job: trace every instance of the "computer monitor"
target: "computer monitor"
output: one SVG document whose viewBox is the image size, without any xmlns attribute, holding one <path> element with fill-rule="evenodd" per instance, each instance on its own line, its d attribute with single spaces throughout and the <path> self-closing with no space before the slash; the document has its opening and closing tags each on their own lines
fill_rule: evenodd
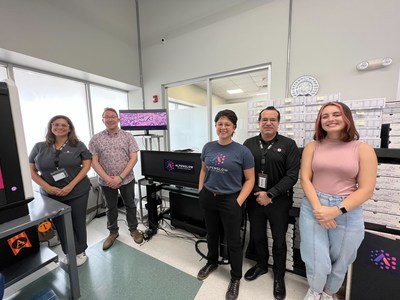
<svg viewBox="0 0 400 300">
<path fill-rule="evenodd" d="M 164 183 L 172 184 L 178 186 L 193 188 L 198 188 L 199 176 L 201 168 L 201 164 L 200 153 L 171 152 L 165 151 L 143 151 L 140 152 L 141 158 L 142 175 L 148 179 Z"/>
<path fill-rule="evenodd" d="M 151 110 L 119 110 L 120 123 L 121 129 L 126 130 L 135 131 L 140 130 L 144 130 L 147 135 L 150 130 L 168 130 L 168 124 L 167 109 L 153 109 Z"/>
</svg>

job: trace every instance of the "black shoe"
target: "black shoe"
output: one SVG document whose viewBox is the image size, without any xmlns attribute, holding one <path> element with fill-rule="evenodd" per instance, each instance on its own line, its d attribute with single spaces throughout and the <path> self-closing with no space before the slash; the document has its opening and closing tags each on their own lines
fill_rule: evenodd
<svg viewBox="0 0 400 300">
<path fill-rule="evenodd" d="M 259 277 L 259 276 L 267 273 L 268 271 L 269 270 L 261 267 L 258 264 L 254 266 L 247 271 L 244 276 L 245 280 L 250 281 L 254 280 Z"/>
<path fill-rule="evenodd" d="M 218 264 L 206 264 L 198 273 L 197 278 L 200 280 L 205 280 L 212 272 L 218 268 Z"/>
<path fill-rule="evenodd" d="M 240 280 L 238 279 L 231 279 L 229 284 L 228 289 L 226 293 L 226 300 L 236 300 L 238 297 L 239 292 Z"/>
<path fill-rule="evenodd" d="M 284 300 L 286 296 L 286 293 L 285 282 L 283 278 L 281 279 L 275 279 L 274 282 L 274 296 L 275 300 Z"/>
</svg>

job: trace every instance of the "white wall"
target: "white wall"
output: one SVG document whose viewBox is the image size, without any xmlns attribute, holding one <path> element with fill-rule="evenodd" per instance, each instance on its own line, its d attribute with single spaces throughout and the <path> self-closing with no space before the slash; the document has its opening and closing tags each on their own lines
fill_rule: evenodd
<svg viewBox="0 0 400 300">
<path fill-rule="evenodd" d="M 400 2 L 395 0 L 342 0 L 338 1 L 302 0 L 293 2 L 292 61 L 291 65 L 290 82 L 294 81 L 297 77 L 309 73 L 315 75 L 320 84 L 320 94 L 341 92 L 341 99 L 356 99 L 384 97 L 390 100 L 396 98 L 400 61 L 400 35 L 397 31 L 400 27 L 400 20 L 398 16 L 400 9 Z M 356 65 L 361 61 L 392 56 L 394 63 L 389 67 L 377 70 L 360 72 L 356 70 Z"/>
<path fill-rule="evenodd" d="M 313 75 L 320 81 L 320 95 L 340 92 L 342 99 L 357 99 L 379 97 L 384 97 L 390 100 L 396 97 L 399 78 L 400 54 L 400 36 L 397 32 L 400 25 L 398 14 L 400 10 L 400 2 L 396 0 L 339 0 L 335 1 L 321 0 L 294 0 L 293 6 L 291 56 L 289 80 L 290 84 L 301 75 Z M 264 63 L 272 62 L 272 77 L 271 90 L 272 98 L 284 98 L 286 93 L 287 42 L 289 13 L 289 0 L 274 1 L 191 32 L 169 39 L 165 45 L 159 44 L 143 49 L 144 85 L 146 108 L 155 108 L 155 104 L 151 103 L 151 95 L 160 94 L 161 84 L 169 83 Z M 393 64 L 385 69 L 363 72 L 356 71 L 355 65 L 363 60 L 384 57 L 393 57 Z"/>
<path fill-rule="evenodd" d="M 0 48 L 27 55 L 62 65 L 136 86 L 140 86 L 138 49 L 137 51 L 137 38 L 135 1 L 129 0 L 82 0 L 36 0 L 32 1 L 16 0 L 1 1 L 0 10 Z"/>
<path fill-rule="evenodd" d="M 245 12 L 183 35 L 168 39 L 168 43 L 151 46 L 143 49 L 143 58 L 145 97 L 147 108 L 156 107 L 151 102 L 151 96 L 156 94 L 160 95 L 161 84 L 165 84 L 178 81 L 264 63 L 273 62 L 272 69 L 272 95 L 278 97 L 278 91 L 284 91 L 286 66 L 286 51 L 288 16 L 288 1 L 275 1 L 269 4 Z"/>
</svg>

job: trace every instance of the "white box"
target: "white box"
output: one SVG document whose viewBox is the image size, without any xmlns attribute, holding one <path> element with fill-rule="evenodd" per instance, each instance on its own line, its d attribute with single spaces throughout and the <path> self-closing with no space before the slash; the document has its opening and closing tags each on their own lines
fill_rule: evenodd
<svg viewBox="0 0 400 300">
<path fill-rule="evenodd" d="M 354 119 L 366 119 L 364 118 L 373 119 L 377 119 L 381 120 L 383 114 L 382 109 L 355 109 L 357 110 L 352 110 L 352 114 Z"/>
<path fill-rule="evenodd" d="M 400 215 L 400 203 L 382 201 L 370 199 L 370 200 L 366 201 L 363 205 L 364 210 L 367 210 L 373 212 L 385 213 L 389 214 Z"/>
<path fill-rule="evenodd" d="M 317 114 L 313 113 L 305 113 L 304 116 L 304 121 L 309 123 L 313 123 L 315 125 L 315 122 L 317 118 Z M 313 127 L 315 128 L 315 126 Z"/>
<path fill-rule="evenodd" d="M 389 113 L 385 113 L 385 111 L 382 116 L 382 122 L 383 124 L 390 123 L 390 124 L 395 123 L 400 123 L 400 112 Z"/>
<path fill-rule="evenodd" d="M 376 186 L 377 190 L 378 188 L 383 189 L 381 188 L 388 189 L 399 190 L 400 188 L 400 178 L 395 177 L 379 176 L 381 177 L 377 177 Z"/>
<path fill-rule="evenodd" d="M 298 114 L 286 114 L 282 116 L 281 117 L 281 125 L 282 123 L 299 122 L 304 122 L 304 114 L 300 113 Z"/>
<path fill-rule="evenodd" d="M 396 131 L 400 134 L 400 123 L 390 123 L 389 126 L 389 131 L 393 132 L 397 132 Z"/>
<path fill-rule="evenodd" d="M 392 164 L 378 163 L 378 176 L 398 177 L 400 177 L 400 164 Z M 400 187 L 399 188 L 400 190 Z"/>
<path fill-rule="evenodd" d="M 357 128 L 360 127 L 365 127 L 379 129 L 381 128 L 382 121 L 378 119 L 355 119 L 354 122 Z"/>
<path fill-rule="evenodd" d="M 400 143 L 393 143 L 389 142 L 388 148 L 393 149 L 400 149 Z"/>
<path fill-rule="evenodd" d="M 394 136 L 390 135 L 389 142 L 389 144 L 400 144 L 400 136 Z"/>
<path fill-rule="evenodd" d="M 364 210 L 363 214 L 364 216 L 364 221 L 367 222 L 380 225 L 386 226 L 392 228 L 400 229 L 400 216 L 393 215 L 384 213 L 376 213 Z"/>
<path fill-rule="evenodd" d="M 381 139 L 379 138 L 375 138 L 363 137 L 365 138 L 360 138 L 360 140 L 367 144 L 368 144 L 374 148 L 380 148 L 381 144 Z"/>
<path fill-rule="evenodd" d="M 371 198 L 371 199 L 378 200 L 387 201 L 391 202 L 400 203 L 400 190 L 382 189 L 375 189 L 374 193 Z"/>
<path fill-rule="evenodd" d="M 372 99 L 368 99 L 352 100 L 345 100 L 341 102 L 345 103 L 351 110 L 358 109 L 362 109 L 371 108 L 369 109 L 384 108 L 385 106 L 385 98 L 376 98 Z"/>
</svg>

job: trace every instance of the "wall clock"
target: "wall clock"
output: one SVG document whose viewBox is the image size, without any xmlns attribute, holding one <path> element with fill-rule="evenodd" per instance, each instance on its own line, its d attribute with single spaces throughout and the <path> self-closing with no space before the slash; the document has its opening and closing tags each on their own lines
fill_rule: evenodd
<svg viewBox="0 0 400 300">
<path fill-rule="evenodd" d="M 303 96 L 315 96 L 318 92 L 319 88 L 319 84 L 317 80 L 313 77 L 308 75 L 304 75 L 295 80 L 291 86 L 291 90 L 290 90 L 292 97 Z"/>
</svg>

